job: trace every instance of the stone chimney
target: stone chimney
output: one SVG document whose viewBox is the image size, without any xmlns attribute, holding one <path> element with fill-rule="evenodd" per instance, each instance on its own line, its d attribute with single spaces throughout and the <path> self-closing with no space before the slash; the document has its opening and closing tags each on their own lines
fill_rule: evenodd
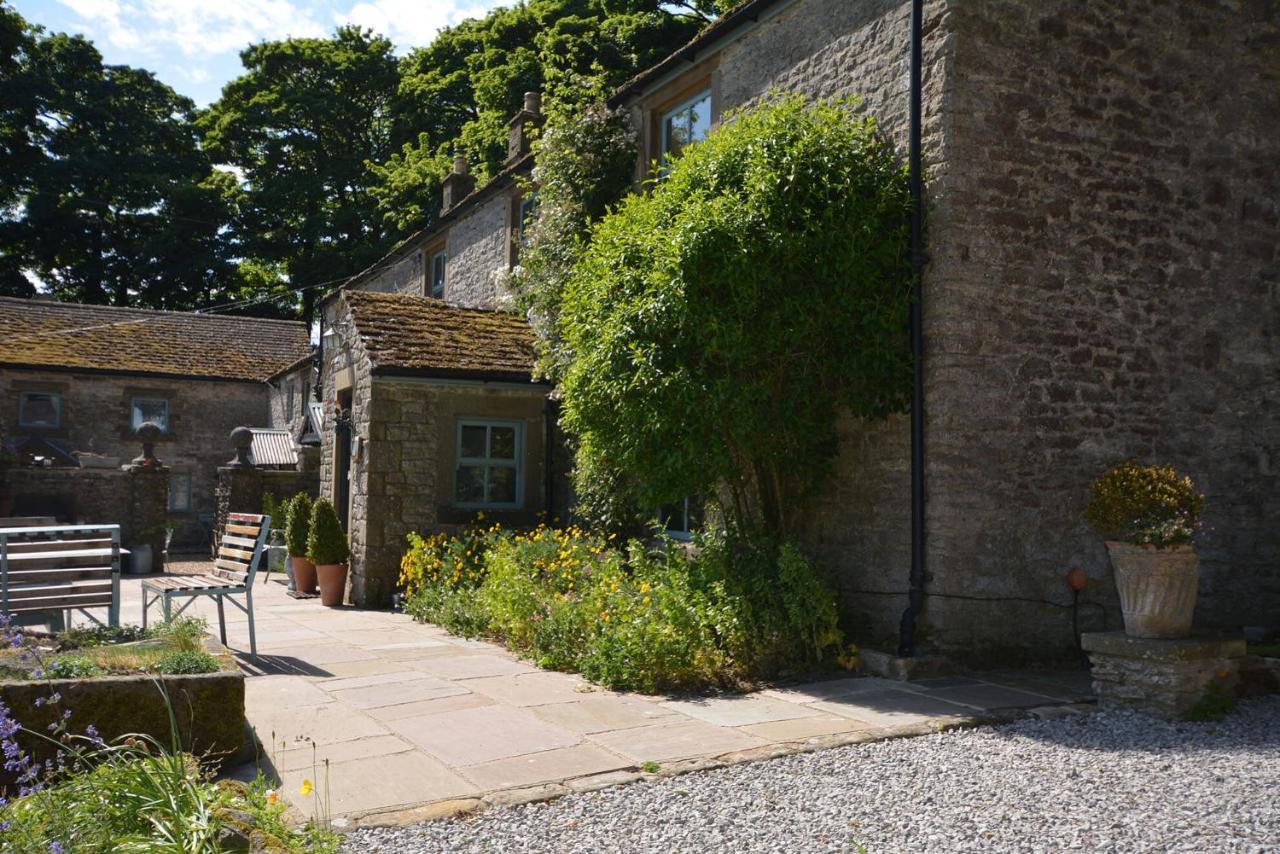
<svg viewBox="0 0 1280 854">
<path fill-rule="evenodd" d="M 540 110 L 540 94 L 536 92 L 525 92 L 523 107 L 509 122 L 509 140 L 507 157 L 503 166 L 512 164 L 529 152 L 530 148 L 530 140 L 526 132 L 529 124 L 539 128 L 544 120 Z"/>
<path fill-rule="evenodd" d="M 453 171 L 443 180 L 443 202 L 442 213 L 447 212 L 473 191 L 475 187 L 475 178 L 468 173 L 467 161 L 465 155 L 457 154 L 454 158 Z"/>
</svg>

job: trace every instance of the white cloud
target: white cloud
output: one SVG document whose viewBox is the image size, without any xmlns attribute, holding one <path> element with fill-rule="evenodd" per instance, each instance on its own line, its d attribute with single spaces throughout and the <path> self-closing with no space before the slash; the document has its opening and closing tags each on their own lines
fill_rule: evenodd
<svg viewBox="0 0 1280 854">
<path fill-rule="evenodd" d="M 366 0 L 356 4 L 346 11 L 333 13 L 333 21 L 339 25 L 349 23 L 368 28 L 388 37 L 403 50 L 428 44 L 442 28 L 456 24 L 466 18 L 483 16 L 500 1 L 454 0 Z"/>
<path fill-rule="evenodd" d="M 158 58 L 173 56 L 175 52 L 189 58 L 201 59 L 239 50 L 254 42 L 293 36 L 324 35 L 325 29 L 308 10 L 289 0 L 58 0 L 81 18 L 89 34 L 122 50 L 139 51 Z"/>
</svg>

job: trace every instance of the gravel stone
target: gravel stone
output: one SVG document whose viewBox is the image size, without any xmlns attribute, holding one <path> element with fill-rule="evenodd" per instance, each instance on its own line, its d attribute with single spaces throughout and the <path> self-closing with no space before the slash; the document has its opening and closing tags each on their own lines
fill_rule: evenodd
<svg viewBox="0 0 1280 854">
<path fill-rule="evenodd" d="M 1237 712 L 1218 724 L 1170 723 L 1132 711 L 1114 710 L 1051 720 L 1036 720 L 820 751 L 567 796 L 550 802 L 489 809 L 474 816 L 397 828 L 364 828 L 348 834 L 343 847 L 346 852 L 613 852 L 731 851 L 1012 852 L 1273 852 L 1280 849 L 1280 696 L 1243 703 Z"/>
</svg>

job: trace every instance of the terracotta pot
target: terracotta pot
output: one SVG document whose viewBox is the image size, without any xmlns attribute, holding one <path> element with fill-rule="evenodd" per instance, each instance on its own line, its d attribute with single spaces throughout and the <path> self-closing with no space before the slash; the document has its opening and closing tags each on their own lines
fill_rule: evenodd
<svg viewBox="0 0 1280 854">
<path fill-rule="evenodd" d="M 1120 600 L 1126 634 L 1133 637 L 1162 639 L 1183 638 L 1190 635 L 1198 588 L 1199 559 L 1192 545 L 1181 545 L 1161 548 L 1120 542 L 1107 542 Z"/>
<path fill-rule="evenodd" d="M 316 565 L 315 570 L 319 580 L 321 604 L 327 607 L 341 606 L 344 598 L 348 566 L 344 564 L 324 564 Z"/>
<path fill-rule="evenodd" d="M 295 582 L 295 590 L 300 593 L 312 594 L 316 593 L 317 573 L 315 564 L 305 557 L 290 556 Z"/>
</svg>

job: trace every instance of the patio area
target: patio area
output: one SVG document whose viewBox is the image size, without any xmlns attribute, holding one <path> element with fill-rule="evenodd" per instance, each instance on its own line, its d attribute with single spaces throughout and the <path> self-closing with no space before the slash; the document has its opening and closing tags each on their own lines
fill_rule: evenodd
<svg viewBox="0 0 1280 854">
<path fill-rule="evenodd" d="M 246 714 L 283 783 L 282 793 L 307 817 L 326 804 L 339 825 L 396 824 L 498 804 L 535 800 L 667 774 L 974 723 L 1029 709 L 1045 716 L 1066 714 L 1091 697 L 1087 673 L 1009 674 L 932 679 L 908 684 L 871 678 L 843 678 L 731 696 L 688 699 L 609 692 L 570 674 L 540 670 L 495 644 L 463 639 L 399 613 L 321 607 L 318 601 L 289 598 L 283 578 L 260 576 L 254 592 L 259 658 L 248 658 L 248 623 L 228 607 L 228 640 L 246 673 Z M 140 579 L 122 580 L 122 621 L 138 622 L 141 614 Z M 215 603 L 207 598 L 192 607 L 218 630 Z M 169 572 L 192 573 L 207 569 L 206 563 L 170 564 Z M 303 779 L 315 781 L 316 795 L 301 795 Z"/>
</svg>

